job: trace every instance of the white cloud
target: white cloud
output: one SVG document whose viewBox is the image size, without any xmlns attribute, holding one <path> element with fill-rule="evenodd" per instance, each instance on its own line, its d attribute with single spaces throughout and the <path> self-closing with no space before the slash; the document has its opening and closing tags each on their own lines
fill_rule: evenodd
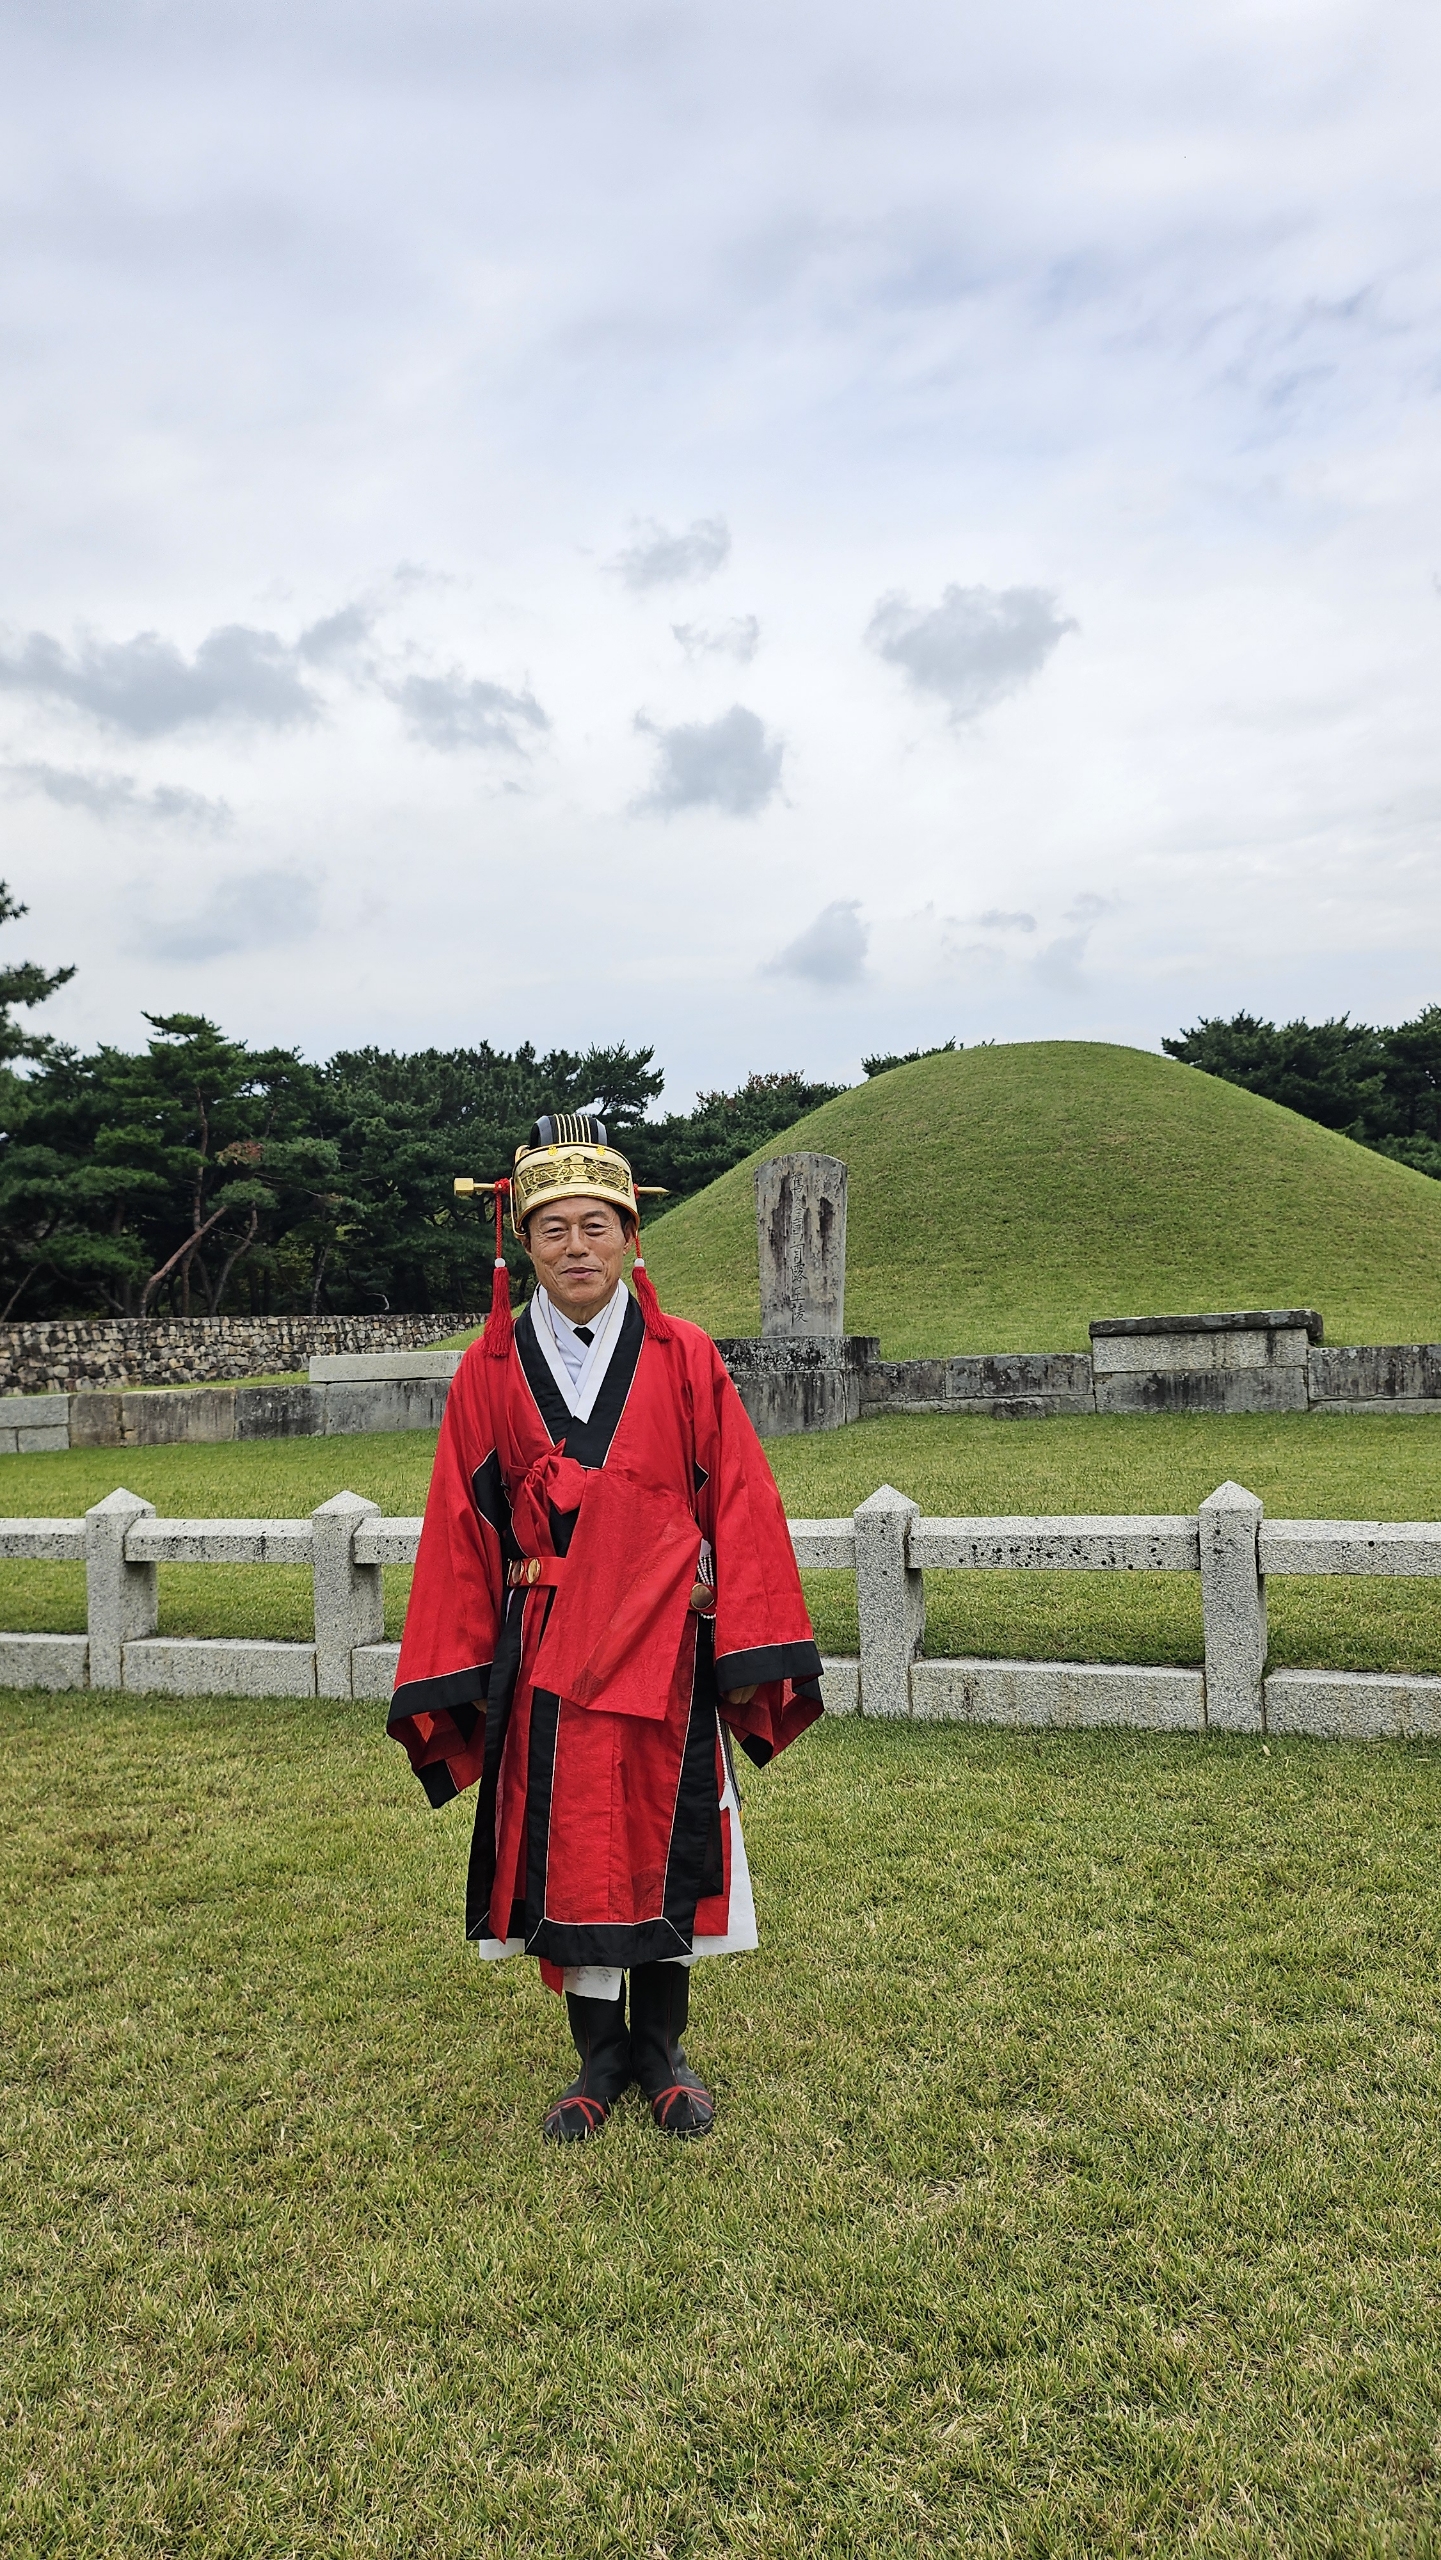
<svg viewBox="0 0 1441 2560">
<path fill-rule="evenodd" d="M 765 975 L 792 975 L 824 988 L 853 987 L 864 978 L 870 928 L 861 920 L 859 900 L 846 899 L 830 902 L 801 934 L 765 965 Z"/>
<path fill-rule="evenodd" d="M 39 792 L 59 807 L 78 809 L 102 821 L 113 819 L 174 823 L 215 832 L 230 828 L 234 816 L 226 801 L 211 799 L 182 786 L 163 784 L 143 787 L 129 774 L 104 770 L 59 768 L 40 762 L 11 765 L 7 772 L 18 787 Z"/>
<path fill-rule="evenodd" d="M 710 577 L 724 564 L 730 552 L 730 532 L 722 517 L 696 519 L 683 533 L 672 533 L 653 521 L 638 526 L 631 541 L 617 556 L 612 565 L 626 586 L 639 593 L 658 586 L 700 582 Z"/>
<path fill-rule="evenodd" d="M 667 816 L 688 808 L 713 807 L 732 817 L 755 816 L 779 791 L 784 747 L 752 710 L 734 704 L 713 721 L 661 727 L 642 714 L 636 716 L 635 727 L 656 739 L 656 762 L 651 787 L 638 806 Z"/>
<path fill-rule="evenodd" d="M 33 630 L 20 641 L 0 645 L 0 690 L 64 706 L 140 738 L 170 733 L 189 725 L 236 721 L 283 728 L 316 720 L 321 704 L 298 674 L 297 653 L 271 631 L 232 624 L 213 629 L 189 658 L 175 644 L 151 630 L 120 643 L 85 634 L 70 651 L 46 632 Z"/>
<path fill-rule="evenodd" d="M 411 675 L 387 683 L 384 689 L 401 710 L 411 734 L 429 746 L 443 750 L 498 747 L 512 753 L 523 752 L 527 736 L 546 732 L 551 723 L 531 692 L 516 692 L 489 681 L 469 677 L 458 669 L 442 676 Z"/>
<path fill-rule="evenodd" d="M 147 955 L 174 962 L 200 962 L 236 954 L 282 949 L 311 940 L 319 922 L 316 880 L 281 868 L 224 876 L 190 912 L 148 910 L 135 922 L 132 946 Z"/>
<path fill-rule="evenodd" d="M 697 624 L 671 624 L 672 632 L 687 658 L 693 663 L 709 656 L 728 657 L 743 665 L 754 660 L 760 641 L 760 624 L 757 616 L 749 613 L 712 626 Z"/>
<path fill-rule="evenodd" d="M 882 597 L 872 615 L 865 637 L 878 654 L 900 670 L 916 690 L 940 697 L 956 723 L 968 722 L 1021 688 L 1040 671 L 1064 634 L 1078 630 L 1075 620 L 1058 616 L 1055 596 L 1045 589 L 1013 587 L 999 592 L 980 586 L 968 588 L 947 585 L 939 605 L 929 610 L 916 608 L 899 592 Z"/>
<path fill-rule="evenodd" d="M 1094 892 L 1082 892 L 1075 897 L 1063 918 L 1069 930 L 1054 937 L 1037 953 L 1033 965 L 1036 980 L 1044 987 L 1061 992 L 1078 991 L 1083 983 L 1082 972 L 1094 930 L 1102 918 L 1112 911 L 1113 902 Z"/>
<path fill-rule="evenodd" d="M 372 635 L 376 619 L 374 609 L 354 601 L 322 617 L 302 632 L 296 645 L 296 655 L 302 660 L 317 664 L 349 662 Z M 407 583 L 403 572 L 396 571 L 396 582 Z"/>
</svg>

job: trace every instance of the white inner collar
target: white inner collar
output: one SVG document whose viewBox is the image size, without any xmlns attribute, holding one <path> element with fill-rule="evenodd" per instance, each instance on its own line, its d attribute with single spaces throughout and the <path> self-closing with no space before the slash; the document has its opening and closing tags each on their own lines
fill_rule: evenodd
<svg viewBox="0 0 1441 2560">
<path fill-rule="evenodd" d="M 532 1302 L 535 1334 L 561 1396 L 573 1418 L 588 1421 L 620 1336 L 628 1292 L 619 1283 L 607 1304 L 592 1316 L 582 1320 L 594 1337 L 588 1347 L 577 1340 L 578 1326 L 557 1308 L 542 1284 L 537 1286 Z M 584 1354 L 572 1374 L 571 1363 L 579 1352 Z"/>
</svg>

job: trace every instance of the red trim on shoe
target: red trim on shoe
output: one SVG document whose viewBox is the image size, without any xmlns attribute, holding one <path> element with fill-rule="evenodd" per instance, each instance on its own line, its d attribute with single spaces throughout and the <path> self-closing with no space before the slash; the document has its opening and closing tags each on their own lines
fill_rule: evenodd
<svg viewBox="0 0 1441 2560">
<path fill-rule="evenodd" d="M 585 2093 L 578 2093 L 558 2100 L 548 2109 L 543 2122 L 543 2131 L 559 2124 L 567 2108 L 578 2108 L 583 2112 L 586 2122 L 586 2138 L 600 2130 L 608 2118 L 610 2110 L 607 2104 Z"/>
<path fill-rule="evenodd" d="M 708 2129 L 714 2119 L 715 2107 L 707 2091 L 685 2084 L 673 2084 L 653 2094 L 651 2101 L 654 2120 L 661 2129 L 669 2131 L 673 2129 L 668 2121 L 668 2110 L 672 2102 L 681 2097 L 690 2100 L 700 2110 L 705 2109 L 706 2123 L 688 2129 L 697 2132 Z"/>
</svg>

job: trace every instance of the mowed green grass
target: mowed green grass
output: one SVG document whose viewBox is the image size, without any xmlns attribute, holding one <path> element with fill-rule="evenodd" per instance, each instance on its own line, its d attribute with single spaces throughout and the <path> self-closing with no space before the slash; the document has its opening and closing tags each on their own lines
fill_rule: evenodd
<svg viewBox="0 0 1441 2560">
<path fill-rule="evenodd" d="M 1101 1512 L 1187 1512 L 1227 1478 L 1247 1485 L 1276 1516 L 1441 1520 L 1441 1423 L 1425 1416 L 1091 1417 L 1040 1424 L 902 1416 L 767 1444 L 791 1516 L 840 1516 L 886 1481 L 912 1496 L 929 1515 Z M 79 1451 L 0 1462 L 0 1497 L 9 1513 L 75 1516 L 123 1482 L 169 1516 L 301 1516 L 344 1486 L 403 1516 L 423 1510 L 434 1436 L 415 1433 L 126 1451 Z M 1199 1586 L 1190 1575 L 938 1573 L 927 1575 L 929 1653 L 1186 1664 L 1201 1660 Z M 1274 1578 L 1269 1587 L 1272 1664 L 1441 1674 L 1441 1580 Z M 268 1635 L 306 1641 L 311 1631 L 311 1580 L 306 1569 L 172 1566 L 160 1568 L 161 1630 L 178 1635 Z M 0 1564 L 0 1624 L 16 1631 L 81 1631 L 85 1622 L 83 1567 Z M 817 1635 L 825 1651 L 854 1652 L 857 1643 L 853 1576 L 829 1572 L 805 1577 Z M 386 1569 L 387 1632 L 399 1636 L 410 1578 L 407 1568 Z"/>
<path fill-rule="evenodd" d="M 436 1437 L 427 1433 L 381 1433 L 341 1439 L 314 1438 L 125 1449 L 76 1450 L 0 1461 L 0 1501 L 7 1516 L 74 1517 L 122 1485 L 151 1502 L 163 1517 L 301 1517 L 344 1488 L 378 1502 L 386 1514 L 403 1516 L 423 1512 Z M 163 1565 L 159 1570 L 161 1632 L 182 1636 L 270 1636 L 302 1642 L 313 1634 L 313 1585 L 308 1568 Z M 0 1623 L 13 1632 L 81 1631 L 85 1624 L 84 1567 L 0 1563 Z M 387 1630 L 398 1637 L 410 1580 L 408 1569 L 386 1570 Z"/>
<path fill-rule="evenodd" d="M 347 1706 L 10 1697 L 0 1701 L 3 1865 L 3 2549 L 16 2560 L 475 2560 L 846 2560 L 924 2555 L 1429 2554 L 1441 2547 L 1441 2050 L 1441 1755 L 1427 1749 L 831 1725 L 746 1786 L 764 1949 L 697 1973 L 691 2048 L 718 2090 L 719 2128 L 706 2144 L 667 2146 L 631 2098 L 600 2142 L 573 2153 L 540 2144 L 539 2112 L 567 2072 L 563 2014 L 526 1963 L 482 1968 L 459 1939 L 468 1807 L 432 1814 L 372 1720 Z"/>
<path fill-rule="evenodd" d="M 1273 1516 L 1441 1520 L 1441 1417 L 1177 1416 L 1082 1417 L 1040 1424 L 893 1416 L 843 1431 L 773 1442 L 768 1448 L 791 1516 L 828 1516 L 849 1510 L 880 1482 L 891 1482 L 933 1516 L 1094 1513 L 1189 1513 L 1225 1480 L 1245 1484 Z M 1202 1660 L 1199 1576 L 1152 1573 L 927 1573 L 927 1653 L 1194 1665 Z M 1270 1665 L 1441 1674 L 1441 1579 L 1272 1577 L 1267 1586 Z M 856 1650 L 854 1576 L 832 1573 L 805 1577 L 818 1634 L 826 1650 Z"/>
<path fill-rule="evenodd" d="M 1271 1103 L 1167 1059 L 1105 1043 L 1047 1042 L 1004 1045 L 924 1059 L 839 1096 L 762 1152 L 816 1149 L 843 1157 L 849 1169 L 847 1328 L 880 1336 L 886 1357 L 1085 1347 L 1092 1318 L 1302 1304 L 1319 1307 L 1333 1343 L 1432 1341 L 1441 1337 L 1441 1186 Z M 753 1178 L 760 1154 L 646 1226 L 646 1257 L 664 1303 L 720 1336 L 757 1334 L 759 1321 Z"/>
</svg>

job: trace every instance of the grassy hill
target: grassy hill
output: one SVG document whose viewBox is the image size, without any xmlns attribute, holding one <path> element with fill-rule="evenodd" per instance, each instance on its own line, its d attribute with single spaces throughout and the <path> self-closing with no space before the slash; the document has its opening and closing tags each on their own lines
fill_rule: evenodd
<svg viewBox="0 0 1441 2560">
<path fill-rule="evenodd" d="M 880 1334 L 886 1356 L 1086 1346 L 1092 1317 L 1310 1303 L 1319 1308 L 1335 1343 L 1441 1339 L 1441 1186 L 1283 1109 L 1181 1064 L 1116 1045 L 1041 1041 L 945 1054 L 899 1068 L 824 1105 L 763 1153 L 816 1148 L 849 1164 L 848 1330 Z M 664 1303 L 722 1336 L 760 1330 L 752 1181 L 759 1154 L 647 1228 L 646 1253 Z"/>
</svg>

